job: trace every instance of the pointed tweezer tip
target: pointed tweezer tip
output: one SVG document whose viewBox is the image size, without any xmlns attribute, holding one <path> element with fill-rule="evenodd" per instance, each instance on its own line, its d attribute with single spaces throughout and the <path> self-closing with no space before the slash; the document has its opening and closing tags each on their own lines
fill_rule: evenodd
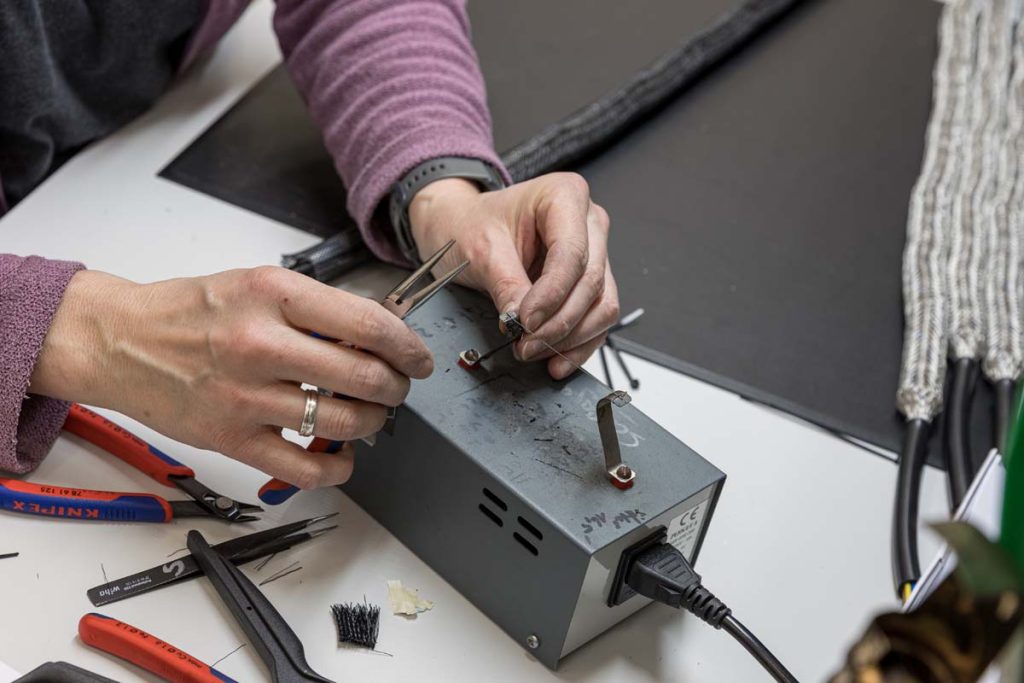
<svg viewBox="0 0 1024 683">
<path fill-rule="evenodd" d="M 423 294 L 424 302 L 438 290 L 442 289 L 449 283 L 456 278 L 470 265 L 470 261 L 466 260 L 437 280 L 424 290 L 425 293 Z"/>
<path fill-rule="evenodd" d="M 463 272 L 470 264 L 470 260 L 465 260 L 448 275 L 450 276 L 446 276 L 445 280 L 453 279 Z"/>
<path fill-rule="evenodd" d="M 336 516 L 340 514 L 339 512 L 330 513 L 318 516 L 303 520 L 305 526 L 311 526 L 323 521 L 331 518 Z"/>
<path fill-rule="evenodd" d="M 390 291 L 386 297 L 393 300 L 397 303 L 402 303 L 405 298 L 408 291 L 422 278 L 433 269 L 433 268 L 454 245 L 456 240 L 452 239 L 445 245 L 425 261 L 416 269 Z"/>
</svg>

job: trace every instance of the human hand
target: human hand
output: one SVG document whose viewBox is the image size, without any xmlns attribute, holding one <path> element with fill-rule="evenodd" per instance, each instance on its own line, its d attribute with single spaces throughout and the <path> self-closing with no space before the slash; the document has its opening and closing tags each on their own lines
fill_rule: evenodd
<svg viewBox="0 0 1024 683">
<path fill-rule="evenodd" d="M 529 334 L 516 344 L 515 353 L 522 360 L 548 359 L 549 374 L 560 380 L 575 370 L 572 364 L 550 352 L 539 340 L 543 340 L 576 364 L 582 364 L 604 341 L 607 329 L 619 319 L 618 291 L 609 266 L 607 248 L 609 221 L 607 213 L 591 200 L 585 179 L 573 173 L 552 173 L 497 191 L 483 193 L 471 182 L 455 178 L 432 182 L 415 195 L 409 209 L 411 231 L 422 256 L 429 256 L 450 239 L 456 239 L 456 245 L 437 268 L 443 271 L 468 258 L 470 265 L 458 281 L 489 293 L 500 312 L 516 311 Z"/>
<path fill-rule="evenodd" d="M 281 427 L 299 428 L 306 401 L 299 383 L 307 383 L 352 397 L 346 400 L 321 395 L 314 434 L 328 439 L 349 441 L 378 432 L 386 420 L 387 407 L 403 403 L 413 378 L 426 378 L 434 368 L 429 348 L 402 321 L 375 302 L 333 288 L 282 268 L 263 267 L 141 285 L 99 272 L 82 270 L 72 278 L 46 338 L 31 379 L 30 392 L 118 410 L 179 441 L 222 453 L 303 489 L 342 483 L 351 475 L 353 450 L 349 444 L 338 454 L 310 453 L 281 437 Z M 346 342 L 358 348 L 314 338 L 308 331 Z"/>
</svg>

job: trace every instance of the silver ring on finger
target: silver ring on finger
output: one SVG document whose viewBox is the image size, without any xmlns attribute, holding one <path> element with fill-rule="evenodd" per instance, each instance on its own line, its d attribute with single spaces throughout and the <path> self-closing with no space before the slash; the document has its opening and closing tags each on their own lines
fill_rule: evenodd
<svg viewBox="0 0 1024 683">
<path fill-rule="evenodd" d="M 304 413 L 300 427 L 298 431 L 299 435 L 305 437 L 313 435 L 318 411 L 319 399 L 319 392 L 314 389 L 305 389 L 306 399 Z"/>
</svg>

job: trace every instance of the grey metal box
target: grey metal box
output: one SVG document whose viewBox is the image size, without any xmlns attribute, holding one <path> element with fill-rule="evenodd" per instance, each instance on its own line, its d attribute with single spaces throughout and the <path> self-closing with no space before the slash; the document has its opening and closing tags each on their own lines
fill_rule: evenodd
<svg viewBox="0 0 1024 683">
<path fill-rule="evenodd" d="M 502 342 L 493 305 L 479 294 L 455 287 L 440 293 L 406 320 L 435 353 L 435 372 L 427 381 L 414 381 L 407 402 L 398 410 L 392 435 L 379 434 L 374 448 L 360 443 L 354 475 L 343 488 L 347 494 L 524 647 L 536 637 L 532 654 L 553 669 L 561 658 L 648 603 L 636 595 L 615 607 L 607 606 L 609 588 L 622 550 L 664 524 L 671 541 L 695 560 L 726 476 L 630 404 L 615 411 L 623 459 L 638 473 L 633 487 L 623 491 L 612 486 L 606 476 L 594 405 L 609 389 L 581 372 L 559 383 L 548 377 L 544 363 L 520 364 L 505 350 L 471 372 L 458 365 L 459 353 L 467 348 L 488 349 Z"/>
</svg>

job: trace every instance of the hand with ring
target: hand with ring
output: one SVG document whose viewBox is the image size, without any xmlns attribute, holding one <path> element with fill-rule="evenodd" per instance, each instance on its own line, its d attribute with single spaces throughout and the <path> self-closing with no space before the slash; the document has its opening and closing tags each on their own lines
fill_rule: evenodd
<svg viewBox="0 0 1024 683">
<path fill-rule="evenodd" d="M 81 271 L 72 278 L 43 345 L 31 378 L 31 392 L 119 411 L 171 437 L 197 447 L 220 452 L 303 489 L 346 482 L 353 468 L 352 445 L 335 454 L 310 453 L 281 436 L 282 427 L 341 442 L 373 435 L 384 425 L 389 408 L 404 402 L 411 380 L 429 377 L 434 361 L 425 343 L 400 320 L 377 303 L 280 268 L 262 267 L 141 285 L 96 271 Z M 303 382 L 343 396 L 323 395 L 301 389 Z M 341 344 L 314 337 L 311 333 L 348 342 Z"/>
</svg>

